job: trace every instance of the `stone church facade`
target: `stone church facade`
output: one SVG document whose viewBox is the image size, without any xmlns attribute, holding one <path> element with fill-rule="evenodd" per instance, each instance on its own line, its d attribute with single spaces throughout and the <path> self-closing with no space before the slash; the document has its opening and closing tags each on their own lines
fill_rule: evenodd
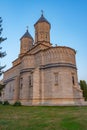
<svg viewBox="0 0 87 130">
<path fill-rule="evenodd" d="M 82 96 L 82 91 L 79 86 L 78 83 L 78 78 L 77 73 L 76 62 L 75 58 L 76 52 L 75 50 L 69 47 L 61 46 L 52 46 L 51 42 L 50 41 L 50 33 L 51 25 L 46 18 L 42 14 L 38 21 L 34 24 L 35 32 L 35 42 L 33 39 L 28 30 L 28 28 L 25 33 L 21 38 L 20 41 L 20 53 L 17 59 L 12 62 L 13 64 L 11 68 L 4 73 L 4 77 L 3 80 L 6 86 L 4 91 L 4 95 L 3 96 L 4 100 L 8 100 L 11 103 L 15 103 L 13 102 L 19 101 L 24 105 L 77 105 L 82 104 L 84 100 Z"/>
</svg>

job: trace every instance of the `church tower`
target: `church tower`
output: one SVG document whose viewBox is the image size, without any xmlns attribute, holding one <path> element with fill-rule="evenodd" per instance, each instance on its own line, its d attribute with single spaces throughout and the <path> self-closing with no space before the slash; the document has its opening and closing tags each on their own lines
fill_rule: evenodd
<svg viewBox="0 0 87 130">
<path fill-rule="evenodd" d="M 21 44 L 20 51 L 20 55 L 24 54 L 25 53 L 30 50 L 33 46 L 33 39 L 29 32 L 28 33 L 28 28 L 25 33 L 21 38 L 20 40 Z"/>
<path fill-rule="evenodd" d="M 50 33 L 51 25 L 50 24 L 44 16 L 42 11 L 42 14 L 38 21 L 34 24 L 35 30 L 35 44 L 37 44 L 41 42 L 45 42 L 50 43 Z"/>
</svg>

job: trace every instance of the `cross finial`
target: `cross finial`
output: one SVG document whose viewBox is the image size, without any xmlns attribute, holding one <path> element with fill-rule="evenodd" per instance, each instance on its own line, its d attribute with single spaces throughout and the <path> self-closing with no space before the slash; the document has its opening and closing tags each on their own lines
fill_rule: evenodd
<svg viewBox="0 0 87 130">
<path fill-rule="evenodd" d="M 41 10 L 42 16 L 43 14 L 43 12 L 45 11 Z"/>
<path fill-rule="evenodd" d="M 26 26 L 28 32 L 28 28 L 30 27 Z"/>
</svg>

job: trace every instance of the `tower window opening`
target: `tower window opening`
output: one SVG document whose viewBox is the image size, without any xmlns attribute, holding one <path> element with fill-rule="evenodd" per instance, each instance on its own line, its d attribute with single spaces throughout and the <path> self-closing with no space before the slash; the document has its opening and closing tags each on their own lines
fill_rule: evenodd
<svg viewBox="0 0 87 130">
<path fill-rule="evenodd" d="M 47 38 L 47 33 L 46 35 L 46 40 Z"/>
</svg>

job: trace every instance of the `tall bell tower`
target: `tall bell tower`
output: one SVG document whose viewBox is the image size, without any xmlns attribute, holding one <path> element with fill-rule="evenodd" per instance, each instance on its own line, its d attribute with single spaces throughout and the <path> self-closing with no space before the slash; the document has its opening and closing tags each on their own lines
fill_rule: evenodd
<svg viewBox="0 0 87 130">
<path fill-rule="evenodd" d="M 20 51 L 20 55 L 24 54 L 25 53 L 30 50 L 33 46 L 33 41 L 34 41 L 28 30 L 28 28 L 25 33 L 21 38 L 20 40 L 21 44 Z"/>
<path fill-rule="evenodd" d="M 35 29 L 35 44 L 38 44 L 40 42 L 45 42 L 50 43 L 50 33 L 51 25 L 45 17 L 44 18 L 43 12 L 43 10 L 41 16 L 39 19 L 34 25 Z"/>
</svg>

